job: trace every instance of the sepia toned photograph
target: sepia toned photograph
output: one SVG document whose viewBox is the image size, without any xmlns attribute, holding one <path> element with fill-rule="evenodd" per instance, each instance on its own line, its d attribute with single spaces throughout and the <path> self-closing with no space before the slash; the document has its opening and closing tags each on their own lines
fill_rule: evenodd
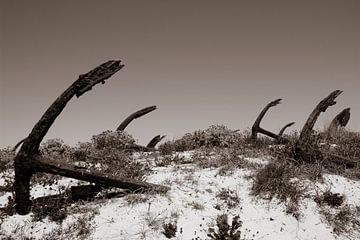
<svg viewBox="0 0 360 240">
<path fill-rule="evenodd" d="M 360 240 L 360 0 L 354 0 L 105 0 L 0 0 L 0 239 L 9 240 L 342 240 Z"/>
</svg>

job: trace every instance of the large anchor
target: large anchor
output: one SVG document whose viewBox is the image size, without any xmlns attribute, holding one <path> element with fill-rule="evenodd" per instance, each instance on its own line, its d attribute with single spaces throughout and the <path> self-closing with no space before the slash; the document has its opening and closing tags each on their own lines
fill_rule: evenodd
<svg viewBox="0 0 360 240">
<path fill-rule="evenodd" d="M 111 60 L 104 63 L 87 73 L 79 76 L 79 78 L 56 99 L 43 115 L 40 120 L 36 123 L 28 137 L 24 139 L 21 147 L 14 160 L 15 170 L 15 181 L 14 185 L 15 195 L 15 209 L 18 214 L 24 215 L 29 213 L 31 209 L 30 190 L 30 180 L 32 175 L 39 172 L 49 173 L 77 179 L 90 182 L 101 185 L 122 188 L 132 190 L 137 190 L 141 189 L 146 190 L 151 189 L 156 191 L 165 192 L 170 189 L 167 187 L 127 178 L 110 176 L 105 173 L 97 171 L 91 171 L 84 169 L 80 169 L 74 166 L 49 159 L 45 159 L 39 152 L 39 147 L 42 140 L 57 117 L 62 111 L 74 95 L 80 97 L 98 83 L 103 83 L 119 70 L 123 68 L 121 61 L 115 60 Z"/>
</svg>

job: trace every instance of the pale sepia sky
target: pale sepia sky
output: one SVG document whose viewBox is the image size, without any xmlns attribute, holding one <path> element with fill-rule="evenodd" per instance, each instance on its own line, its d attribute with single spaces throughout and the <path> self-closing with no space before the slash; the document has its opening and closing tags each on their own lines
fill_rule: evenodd
<svg viewBox="0 0 360 240">
<path fill-rule="evenodd" d="M 324 128 L 336 114 L 346 107 L 351 107 L 351 118 L 347 128 L 360 131 L 360 0 L 324 1 L 197 1 L 133 1 L 94 1 L 38 1 L 1 0 L 0 67 L 0 147 L 12 146 L 27 135 L 51 103 L 81 74 L 110 59 L 121 59 L 126 66 L 103 85 L 99 85 L 78 99 L 72 99 L 53 125 L 45 139 L 59 137 L 71 145 L 88 140 L 94 135 L 108 129 L 115 129 L 129 114 L 146 106 L 157 105 L 159 109 L 135 121 L 126 129 L 142 144 L 146 144 L 154 135 L 163 134 L 171 139 L 198 129 L 203 129 L 213 124 L 224 124 L 233 129 L 246 129 L 250 127 L 263 107 L 270 101 L 277 98 L 284 98 L 283 103 L 270 111 L 263 121 L 263 127 L 276 132 L 288 122 L 295 121 L 296 125 L 291 129 L 300 129 L 317 103 L 335 89 L 343 90 L 336 105 L 320 116 L 316 127 Z"/>
</svg>

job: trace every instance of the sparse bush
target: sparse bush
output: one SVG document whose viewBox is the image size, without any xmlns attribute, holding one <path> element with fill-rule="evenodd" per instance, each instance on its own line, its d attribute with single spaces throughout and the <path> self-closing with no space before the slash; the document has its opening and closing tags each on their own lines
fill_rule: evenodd
<svg viewBox="0 0 360 240">
<path fill-rule="evenodd" d="M 148 201 L 150 197 L 148 195 L 140 194 L 127 194 L 126 196 L 125 194 L 125 199 L 129 204 L 130 205 L 134 205 L 147 202 Z"/>
<path fill-rule="evenodd" d="M 228 223 L 228 218 L 227 214 L 221 214 L 223 215 L 218 215 L 216 221 L 217 231 L 213 228 L 209 228 L 207 236 L 212 240 L 240 240 L 241 232 L 239 228 L 242 226 L 242 221 L 240 221 L 240 217 L 238 215 L 234 217 L 233 216 L 231 227 Z"/>
<path fill-rule="evenodd" d="M 60 225 L 50 232 L 42 237 L 43 240 L 64 239 L 75 239 L 84 240 L 91 239 L 90 236 L 94 228 L 92 225 L 92 219 L 94 218 L 95 214 L 95 213 L 90 211 L 90 215 L 89 213 L 85 214 L 83 214 L 77 218 L 74 222 L 70 224 L 65 227 L 62 225 Z"/>
<path fill-rule="evenodd" d="M 219 168 L 219 175 L 225 175 L 234 170 L 245 167 L 247 163 L 244 159 L 242 155 L 242 150 L 238 150 L 233 148 L 216 148 L 212 149 L 206 148 L 200 148 L 193 151 L 191 159 L 193 163 L 196 163 L 199 167 L 204 168 Z"/>
<path fill-rule="evenodd" d="M 164 144 L 159 145 L 158 149 L 161 155 L 164 156 L 173 154 L 175 152 L 175 148 L 173 142 L 171 141 L 167 141 L 163 143 Z"/>
<path fill-rule="evenodd" d="M 178 152 L 183 151 L 187 151 L 196 149 L 200 147 L 230 147 L 235 145 L 239 145 L 239 142 L 243 143 L 243 139 L 241 134 L 235 131 L 229 129 L 225 126 L 221 125 L 213 125 L 208 128 L 204 130 L 198 130 L 192 133 L 185 134 L 182 138 L 169 142 L 169 141 L 159 146 L 159 150 L 165 152 L 176 151 Z"/>
<path fill-rule="evenodd" d="M 1 176 L 1 177 L 4 181 L 4 184 L 2 185 L 0 185 L 0 192 L 12 192 L 13 188 L 13 186 L 14 178 L 12 173 L 7 171 L 4 171 Z"/>
<path fill-rule="evenodd" d="M 219 167 L 220 167 L 219 171 L 219 175 L 224 176 L 230 172 L 231 173 L 235 170 L 242 168 L 243 168 L 247 165 L 247 161 L 245 161 L 243 156 L 235 149 L 229 148 L 231 149 L 224 149 L 220 154 L 218 158 L 219 160 Z"/>
<path fill-rule="evenodd" d="M 350 234 L 353 230 L 355 230 L 359 231 L 360 223 L 360 207 L 358 206 L 351 206 L 347 204 L 339 208 L 335 209 L 332 208 L 330 209 L 323 207 L 320 211 L 320 213 L 324 216 L 326 221 L 333 227 L 333 232 L 337 234 L 342 234 L 346 235 Z"/>
<path fill-rule="evenodd" d="M 54 175 L 52 174 L 39 172 L 32 175 L 31 180 L 31 184 L 38 184 L 44 187 L 46 186 L 50 186 L 54 185 L 58 183 L 58 180 L 62 178 L 60 175 Z"/>
<path fill-rule="evenodd" d="M 32 217 L 34 221 L 39 221 L 47 217 L 52 221 L 61 223 L 67 216 L 67 211 L 66 207 L 70 205 L 70 202 L 68 196 L 51 196 L 49 197 L 41 198 L 34 202 L 33 206 L 32 207 L 32 213 L 33 213 Z"/>
<path fill-rule="evenodd" d="M 193 209 L 198 210 L 204 210 L 205 209 L 204 205 L 198 202 L 192 201 L 194 202 L 192 202 L 189 204 Z"/>
<path fill-rule="evenodd" d="M 276 161 L 270 163 L 264 167 L 258 170 L 253 176 L 253 183 L 251 191 L 252 195 L 260 197 L 267 200 L 271 200 L 275 197 L 286 204 L 287 213 L 292 213 L 295 217 L 299 217 L 298 216 L 297 208 L 300 200 L 304 195 L 305 188 L 294 178 L 294 173 L 295 169 L 293 165 L 284 161 L 282 162 Z"/>
<path fill-rule="evenodd" d="M 228 207 L 228 208 L 232 208 L 237 207 L 240 203 L 240 199 L 237 193 L 236 192 L 229 189 L 223 189 L 217 193 L 216 197 L 224 202 Z"/>
<path fill-rule="evenodd" d="M 131 135 L 124 131 L 112 131 L 108 130 L 96 135 L 93 136 L 91 141 L 94 148 L 99 149 L 116 149 L 120 150 L 125 149 L 135 143 L 135 141 Z"/>
<path fill-rule="evenodd" d="M 9 169 L 13 168 L 13 163 L 15 155 L 15 151 L 14 151 L 9 147 L 5 148 L 1 148 L 0 151 L 0 173 L 1 173 Z"/>
<path fill-rule="evenodd" d="M 332 143 L 336 145 L 330 150 L 335 154 L 340 155 L 346 157 L 350 159 L 360 159 L 360 132 L 354 132 L 348 131 L 344 129 L 339 129 L 338 133 L 334 139 L 332 139 Z"/>
<path fill-rule="evenodd" d="M 299 149 L 299 139 L 294 137 L 290 138 L 292 140 L 285 144 L 285 146 L 282 150 L 277 153 L 280 155 L 280 158 L 289 158 L 294 160 L 294 163 L 302 164 L 305 163 L 315 163 L 323 161 L 323 156 L 320 151 L 321 146 L 323 145 L 324 139 L 321 133 L 317 131 L 313 131 L 307 142 L 301 142 L 301 148 L 306 150 L 306 152 Z"/>
<path fill-rule="evenodd" d="M 342 205 L 344 201 L 345 196 L 338 193 L 333 193 L 329 190 L 327 190 L 324 192 L 319 196 L 318 196 L 314 199 L 320 206 L 324 204 L 325 204 L 332 207 L 338 207 Z"/>
<path fill-rule="evenodd" d="M 73 161 L 82 163 L 84 167 L 105 171 L 111 175 L 132 178 L 141 180 L 150 170 L 149 166 L 147 164 L 138 162 L 134 160 L 130 153 L 125 150 L 136 142 L 128 133 L 121 131 L 106 131 L 92 137 L 92 142 L 84 143 L 79 143 L 77 147 L 73 149 L 72 155 Z"/>
<path fill-rule="evenodd" d="M 175 221 L 174 223 L 170 222 L 168 223 L 164 223 L 163 225 L 163 229 L 162 233 L 164 234 L 166 238 L 172 238 L 176 237 L 177 228 L 177 224 Z"/>
<path fill-rule="evenodd" d="M 218 167 L 218 164 L 215 158 L 215 153 L 210 150 L 212 149 L 204 148 L 201 148 L 194 150 L 191 156 L 192 161 L 202 168 Z"/>
<path fill-rule="evenodd" d="M 12 192 L 13 188 L 14 177 L 13 176 L 13 165 L 14 161 L 15 153 L 10 147 L 6 148 L 0 149 L 0 177 L 4 182 L 4 183 L 0 185 L 0 197 L 2 194 L 2 192 Z M 10 196 L 8 199 L 8 204 L 1 210 L 3 210 L 5 214 L 11 215 L 14 213 L 13 204 L 13 200 Z"/>
<path fill-rule="evenodd" d="M 149 228 L 156 231 L 160 230 L 161 227 L 163 222 L 164 222 L 164 218 L 160 216 L 161 214 L 162 213 L 155 214 L 148 211 L 144 219 L 146 223 Z"/>
<path fill-rule="evenodd" d="M 156 158 L 155 162 L 156 166 L 161 166 L 159 167 L 166 166 L 167 166 L 173 163 L 178 164 L 186 162 L 184 157 L 179 155 L 180 154 L 174 153 L 176 154 L 169 155 L 165 155 L 161 156 L 158 158 Z"/>
<path fill-rule="evenodd" d="M 41 144 L 40 149 L 41 154 L 45 157 L 49 158 L 53 160 L 59 160 L 63 162 L 67 162 L 70 161 L 72 153 L 72 148 L 64 143 L 62 139 L 56 138 L 54 139 L 50 139 Z"/>
<path fill-rule="evenodd" d="M 1 220 L 1 215 L 4 214 L 8 216 L 11 216 L 15 214 L 16 213 L 15 210 L 15 201 L 13 197 L 12 196 L 8 196 L 8 201 L 6 205 L 1 209 L 0 214 L 0 218 Z M 1 227 L 1 222 L 0 225 Z"/>
<path fill-rule="evenodd" d="M 360 133 L 356 132 L 351 132 L 344 129 L 340 129 L 336 137 L 331 139 L 331 143 L 327 138 L 326 132 L 313 131 L 313 132 L 308 142 L 302 144 L 302 149 L 306 149 L 306 151 L 301 151 L 298 147 L 298 134 L 288 135 L 287 138 L 291 140 L 281 149 L 276 152 L 275 156 L 280 159 L 286 159 L 290 160 L 294 163 L 296 163 L 299 168 L 304 168 L 309 171 L 302 171 L 305 172 L 310 171 L 310 174 L 301 174 L 303 175 L 307 175 L 310 180 L 322 180 L 322 174 L 325 172 L 342 175 L 351 178 L 360 179 L 360 162 L 354 168 L 347 168 L 345 164 L 341 165 L 332 161 L 337 156 L 341 156 L 350 159 L 360 159 Z"/>
</svg>

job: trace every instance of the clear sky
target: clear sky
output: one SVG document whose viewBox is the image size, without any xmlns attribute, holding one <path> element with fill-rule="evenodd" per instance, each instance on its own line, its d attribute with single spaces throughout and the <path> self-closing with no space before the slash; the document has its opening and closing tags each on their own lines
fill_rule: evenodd
<svg viewBox="0 0 360 240">
<path fill-rule="evenodd" d="M 317 125 L 320 129 L 327 125 L 337 113 L 346 107 L 351 107 L 351 118 L 347 128 L 360 132 L 360 0 L 278 1 L 155 1 L 109 1 L 96 1 L 0 0 L 1 17 L 0 50 L 0 147 L 12 146 L 27 135 L 49 105 L 81 74 L 110 59 L 121 59 L 126 66 L 103 85 L 99 85 L 78 99 L 72 99 L 53 125 L 45 139 L 59 137 L 69 144 L 89 140 L 91 136 L 108 129 L 115 129 L 129 114 L 146 106 L 157 105 L 157 110 L 131 123 L 127 129 L 141 144 L 146 144 L 154 135 L 163 134 L 172 139 L 194 130 L 203 129 L 213 124 L 224 124 L 233 129 L 246 129 L 250 127 L 263 107 L 270 101 L 280 97 L 284 99 L 282 104 L 270 110 L 263 120 L 263 127 L 276 132 L 288 122 L 295 121 L 294 129 L 301 129 L 307 117 L 317 103 L 336 88 L 344 91 L 338 98 L 338 103 L 320 116 Z"/>
</svg>

